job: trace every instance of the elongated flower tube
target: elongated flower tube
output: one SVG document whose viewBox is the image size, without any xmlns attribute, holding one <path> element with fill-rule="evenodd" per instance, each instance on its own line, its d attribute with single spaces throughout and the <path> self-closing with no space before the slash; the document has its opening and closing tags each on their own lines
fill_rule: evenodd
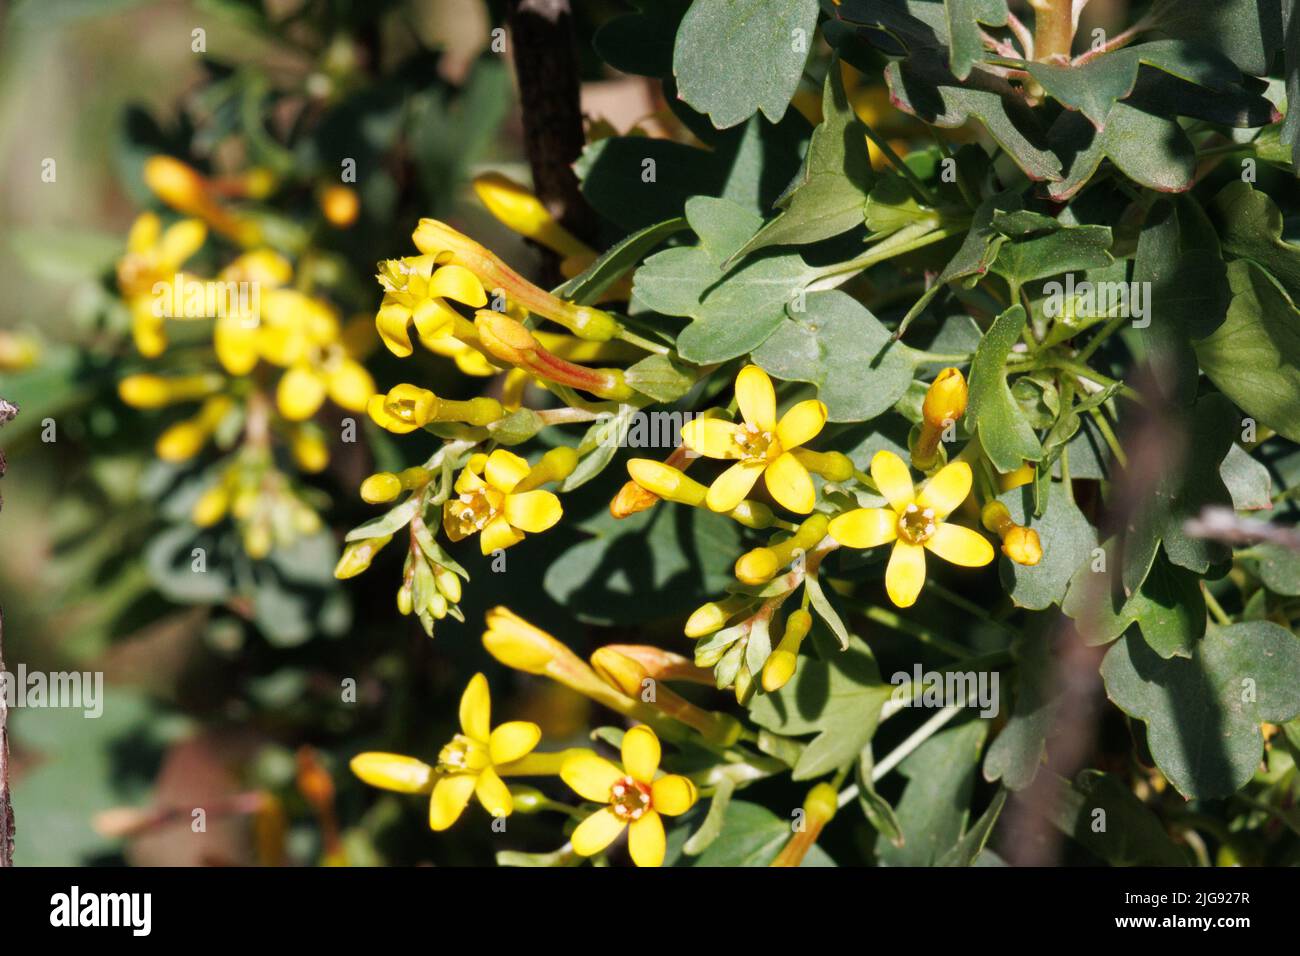
<svg viewBox="0 0 1300 956">
<path fill-rule="evenodd" d="M 367 410 L 371 418 L 384 429 L 396 434 L 407 434 L 435 421 L 450 422 L 461 422 L 482 427 L 498 420 L 506 414 L 500 403 L 494 399 L 480 397 L 464 401 L 442 399 L 430 391 L 411 384 L 396 385 L 388 393 L 371 395 L 367 404 Z"/>
<path fill-rule="evenodd" d="M 802 808 L 804 813 L 803 828 L 795 831 L 787 845 L 771 863 L 771 867 L 799 867 L 808 851 L 815 843 L 824 827 L 832 820 L 838 810 L 838 795 L 834 787 L 824 782 L 816 785 L 808 792 Z"/>
<path fill-rule="evenodd" d="M 623 371 L 616 369 L 593 369 L 564 360 L 546 350 L 529 330 L 515 319 L 503 313 L 487 309 L 476 312 L 475 325 L 480 343 L 486 351 L 499 360 L 526 370 L 542 379 L 586 391 L 599 397 L 617 401 L 629 399 L 634 393 L 624 380 Z"/>
<path fill-rule="evenodd" d="M 798 652 L 811 627 L 812 621 L 811 615 L 807 610 L 799 609 L 794 611 L 788 616 L 783 637 L 764 665 L 762 675 L 763 689 L 770 694 L 781 689 L 793 675 L 796 669 Z"/>
<path fill-rule="evenodd" d="M 661 677 L 652 675 L 641 659 L 645 652 L 632 656 L 614 647 L 607 646 L 597 649 L 591 656 L 591 666 L 605 681 L 627 696 L 650 706 L 700 732 L 706 739 L 727 747 L 738 739 L 741 729 L 739 722 L 729 715 L 707 711 L 689 702 L 664 684 Z M 712 683 L 710 672 L 697 668 L 704 675 L 705 683 Z"/>
<path fill-rule="evenodd" d="M 981 511 L 981 522 L 986 529 L 999 535 L 1002 542 L 1001 550 L 1011 561 L 1024 566 L 1035 566 L 1042 560 L 1043 551 L 1039 537 L 1035 530 L 1015 524 L 1006 505 L 995 500 L 987 503 Z"/>
<path fill-rule="evenodd" d="M 661 499 L 695 507 L 706 507 L 708 488 L 685 475 L 682 471 L 668 464 L 648 459 L 630 459 L 627 466 L 629 474 L 637 485 Z M 728 512 L 728 516 L 747 527 L 758 529 L 770 527 L 776 518 L 769 506 L 759 501 L 745 500 L 740 502 Z"/>
<path fill-rule="evenodd" d="M 596 252 L 573 235 L 558 222 L 535 195 L 519 184 L 495 171 L 476 176 L 472 184 L 476 195 L 494 217 L 513 231 L 561 255 L 580 271 L 596 258 Z"/>
<path fill-rule="evenodd" d="M 431 219 L 421 219 L 413 236 L 415 244 L 423 254 L 434 256 L 440 262 L 449 262 L 463 266 L 475 274 L 488 291 L 501 289 L 510 301 L 541 317 L 549 319 L 564 327 L 580 338 L 596 341 L 609 341 L 622 331 L 622 325 L 610 315 L 602 310 L 565 301 L 533 285 L 508 266 L 492 252 L 444 223 Z"/>
<path fill-rule="evenodd" d="M 938 374 L 927 391 L 923 404 L 923 419 L 915 446 L 911 450 L 912 463 L 918 470 L 928 472 L 940 464 L 939 448 L 945 431 L 965 415 L 969 394 L 967 384 L 959 369 L 949 367 Z"/>
<path fill-rule="evenodd" d="M 205 373 L 186 376 L 166 377 L 150 374 L 138 374 L 129 376 L 119 382 L 118 393 L 124 403 L 138 409 L 157 409 L 172 404 L 204 398 L 220 390 L 227 382 L 222 375 L 211 373 Z"/>
<path fill-rule="evenodd" d="M 780 542 L 764 547 L 755 548 L 740 557 L 735 564 L 735 573 L 738 579 L 746 584 L 755 585 L 763 584 L 772 579 L 780 569 L 790 563 L 797 555 L 811 550 L 826 537 L 830 522 L 825 514 L 815 513 L 803 522 L 795 533 Z"/>
<path fill-rule="evenodd" d="M 218 204 L 214 197 L 216 191 L 207 178 L 188 165 L 173 157 L 159 154 L 150 157 L 145 162 L 142 173 L 146 186 L 166 204 L 182 213 L 199 217 L 214 229 L 244 244 L 251 244 L 259 239 L 260 229 L 249 220 L 239 218 Z"/>
</svg>

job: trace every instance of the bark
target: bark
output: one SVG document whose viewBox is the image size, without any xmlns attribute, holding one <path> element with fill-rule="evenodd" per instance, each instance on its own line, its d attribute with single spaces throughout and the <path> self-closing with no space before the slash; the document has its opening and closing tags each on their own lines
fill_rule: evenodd
<svg viewBox="0 0 1300 956">
<path fill-rule="evenodd" d="M 579 67 L 569 0 L 509 0 L 507 15 L 511 38 L 511 49 L 519 90 L 525 146 L 536 192 L 540 200 L 564 227 L 579 237 L 590 241 L 595 227 L 594 215 L 581 194 L 572 165 L 580 156 L 585 140 L 580 102 Z"/>
<path fill-rule="evenodd" d="M 7 719 L 7 708 L 4 694 L 0 692 L 0 868 L 12 866 L 13 860 L 15 826 L 10 798 L 9 779 Z M 17 407 L 0 398 L 0 426 L 14 418 L 18 411 Z M 3 614 L 0 610 L 0 674 L 6 673 L 3 657 Z M 0 450 L 0 478 L 5 474 L 6 462 L 2 449 Z"/>
</svg>

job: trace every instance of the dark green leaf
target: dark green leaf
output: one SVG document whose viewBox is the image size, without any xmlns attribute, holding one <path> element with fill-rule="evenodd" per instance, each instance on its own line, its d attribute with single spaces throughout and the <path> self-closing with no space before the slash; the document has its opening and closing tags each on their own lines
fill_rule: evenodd
<svg viewBox="0 0 1300 956">
<path fill-rule="evenodd" d="M 1024 308 L 1017 304 L 997 317 L 979 346 L 972 363 L 969 401 L 966 419 L 968 429 L 973 422 L 983 446 L 993 464 L 1001 473 L 1008 473 L 1018 468 L 1026 461 L 1039 461 L 1042 456 L 1042 447 L 1030 424 L 1012 396 L 1007 384 L 1005 364 L 1012 347 L 1019 339 L 1027 318 Z"/>
</svg>

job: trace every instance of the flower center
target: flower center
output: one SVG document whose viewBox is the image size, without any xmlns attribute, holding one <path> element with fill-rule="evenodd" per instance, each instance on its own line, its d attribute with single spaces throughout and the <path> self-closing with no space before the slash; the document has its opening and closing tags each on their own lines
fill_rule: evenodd
<svg viewBox="0 0 1300 956">
<path fill-rule="evenodd" d="M 494 489 L 484 488 L 460 494 L 452 509 L 459 533 L 464 537 L 482 530 L 499 512 L 504 502 L 504 495 Z"/>
<path fill-rule="evenodd" d="M 627 776 L 612 785 L 610 804 L 616 816 L 622 820 L 632 821 L 640 818 L 651 807 L 651 792 L 649 787 Z"/>
<path fill-rule="evenodd" d="M 775 436 L 769 431 L 761 430 L 758 426 L 747 421 L 737 426 L 734 439 L 746 460 L 766 460 L 775 442 Z"/>
<path fill-rule="evenodd" d="M 909 544 L 917 545 L 922 544 L 931 538 L 935 532 L 938 524 L 934 511 L 930 508 L 921 509 L 913 503 L 908 505 L 898 519 L 898 531 L 899 537 Z"/>
<path fill-rule="evenodd" d="M 457 734 L 439 752 L 437 763 L 439 770 L 451 773 L 481 770 L 486 764 L 486 754 L 482 745 L 462 734 Z"/>
</svg>

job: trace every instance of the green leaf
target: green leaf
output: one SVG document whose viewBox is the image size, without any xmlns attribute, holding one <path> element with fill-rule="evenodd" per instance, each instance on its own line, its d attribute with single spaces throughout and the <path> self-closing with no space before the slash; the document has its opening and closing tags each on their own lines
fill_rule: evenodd
<svg viewBox="0 0 1300 956">
<path fill-rule="evenodd" d="M 1260 548 L 1259 572 L 1261 579 L 1266 587 L 1276 594 L 1288 596 L 1300 596 L 1300 555 L 1293 551 L 1274 545 L 1265 545 Z"/>
<path fill-rule="evenodd" d="M 952 848 L 936 861 L 935 865 L 945 867 L 967 867 L 975 865 L 991 835 L 998 818 L 1006 802 L 1008 791 L 1004 788 L 998 790 L 986 811 Z"/>
<path fill-rule="evenodd" d="M 405 527 L 422 508 L 422 498 L 418 494 L 411 496 L 382 515 L 376 517 L 350 530 L 346 535 L 344 540 L 349 542 L 393 534 Z"/>
<path fill-rule="evenodd" d="M 1161 543 L 1171 563 L 1202 575 L 1230 558 L 1230 548 L 1220 542 L 1190 536 L 1184 526 L 1207 506 L 1231 506 L 1231 497 L 1220 473 L 1220 467 L 1239 431 L 1240 419 L 1236 409 L 1220 394 L 1202 395 L 1193 408 L 1182 411 L 1181 419 L 1171 416 L 1167 427 L 1180 428 L 1184 443 L 1180 467 L 1167 467 L 1160 475 L 1150 497 L 1131 519 L 1125 533 L 1122 581 L 1126 592 L 1132 592 L 1141 584 Z"/>
<path fill-rule="evenodd" d="M 1279 286 L 1264 271 L 1247 260 L 1237 260 L 1227 268 L 1232 297 L 1226 320 L 1213 334 L 1194 343 L 1196 355 L 1206 376 L 1248 415 L 1292 441 L 1300 441 L 1300 313 Z"/>
<path fill-rule="evenodd" d="M 997 317 L 981 342 L 972 362 L 967 415 L 967 428 L 973 422 L 984 448 L 993 464 L 1002 473 L 1012 472 L 1026 461 L 1039 461 L 1043 456 L 1042 446 L 1023 412 L 1015 401 L 1007 384 L 1005 364 L 1013 346 L 1019 339 L 1027 319 L 1025 309 L 1017 304 Z"/>
<path fill-rule="evenodd" d="M 1244 72 L 1257 76 L 1266 75 L 1271 67 L 1274 53 L 1282 47 L 1282 0 L 1157 0 L 1148 16 L 1150 28 L 1164 35 L 1179 38 L 1217 50 L 1230 59 Z"/>
<path fill-rule="evenodd" d="M 1072 784 L 1059 777 L 1055 779 L 1056 796 L 1049 805 L 1053 808 L 1053 822 L 1061 831 L 1075 840 L 1096 856 L 1115 866 L 1185 866 L 1189 864 L 1188 854 L 1172 841 L 1159 817 L 1139 799 L 1117 777 L 1094 770 L 1083 770 Z"/>
<path fill-rule="evenodd" d="M 872 775 L 874 761 L 871 745 L 867 744 L 861 751 L 857 766 L 856 779 L 858 790 L 858 803 L 864 814 L 873 827 L 893 845 L 901 848 L 905 842 L 901 826 L 893 807 L 875 790 Z"/>
<path fill-rule="evenodd" d="M 966 80 L 958 81 L 934 52 L 920 52 L 903 61 L 891 63 L 886 70 L 886 78 L 894 101 L 898 107 L 930 124 L 945 128 L 956 128 L 973 118 L 980 121 L 992 137 L 1033 181 L 1060 180 L 1062 173 L 1062 164 L 1048 147 L 1048 140 L 1035 115 L 1024 103 L 1023 98 L 1002 78 L 981 70 L 974 70 Z"/>
<path fill-rule="evenodd" d="M 1227 90 L 1241 81 L 1241 73 L 1229 59 L 1203 47 L 1198 48 L 1182 40 L 1163 40 L 1134 45 L 1096 57 L 1082 65 L 1070 66 L 1031 62 L 1025 67 L 1050 96 L 1069 109 L 1079 111 L 1099 129 L 1104 129 L 1114 102 L 1131 96 L 1138 81 L 1140 65 L 1146 65 L 1191 83 L 1217 90 Z"/>
<path fill-rule="evenodd" d="M 792 834 L 793 817 L 782 819 L 763 806 L 745 801 L 733 800 L 727 806 L 719 835 L 699 856 L 682 856 L 683 828 L 677 828 L 669 836 L 665 865 L 674 866 L 729 867 L 768 867 L 788 842 Z M 814 845 L 803 860 L 802 866 L 835 866 L 834 861 L 819 847 Z"/>
<path fill-rule="evenodd" d="M 1105 570 L 1094 571 L 1092 560 L 1080 566 L 1072 578 L 1061 609 L 1077 622 L 1088 643 L 1096 645 L 1112 642 L 1136 623 L 1143 638 L 1162 657 L 1180 656 L 1187 659 L 1206 630 L 1206 606 L 1197 575 L 1172 564 L 1162 551 L 1158 551 L 1147 576 L 1138 589 L 1126 598 L 1117 575 L 1112 572 L 1116 562 L 1114 539 L 1105 548 Z"/>
<path fill-rule="evenodd" d="M 1267 510 L 1272 508 L 1272 479 L 1267 467 L 1234 442 L 1220 466 L 1220 475 L 1229 491 L 1233 509 L 1239 511 Z"/>
<path fill-rule="evenodd" d="M 562 483 L 560 491 L 568 492 L 580 487 L 598 476 L 611 462 L 623 445 L 636 408 L 630 405 L 621 405 L 616 415 L 604 414 L 590 426 L 580 445 L 584 453 L 576 468 Z"/>
<path fill-rule="evenodd" d="M 844 88 L 838 59 L 833 59 L 828 68 L 823 98 L 823 122 L 814 130 L 800 175 L 777 202 L 781 213 L 766 225 L 731 258 L 739 258 L 756 250 L 774 245 L 807 244 L 836 236 L 863 223 L 863 206 L 874 179 L 865 138 L 866 130 L 849 103 Z"/>
<path fill-rule="evenodd" d="M 1142 641 L 1131 636 L 1113 646 L 1102 662 L 1101 672 L 1109 698 L 1130 716 L 1147 724 L 1147 743 L 1157 765 L 1187 799 L 1216 799 L 1234 794 L 1249 781 L 1264 754 L 1260 722 L 1284 723 L 1300 713 L 1300 642 L 1287 630 L 1271 622 L 1257 621 L 1210 629 L 1190 660 L 1178 658 L 1162 660 Z"/>
<path fill-rule="evenodd" d="M 1062 484 L 1054 484 L 1047 499 L 1047 507 L 1041 516 L 1034 517 L 1035 497 L 1033 488 L 1027 485 L 1005 493 L 998 498 L 1007 506 L 1013 521 L 1037 531 L 1043 550 L 1043 557 L 1036 566 L 1022 566 L 1003 556 L 999 565 L 1000 577 L 1015 605 L 1035 610 L 1043 610 L 1063 600 L 1072 575 L 1090 556 L 1097 543 L 1096 531 L 1066 492 Z"/>
<path fill-rule="evenodd" d="M 983 777 L 990 782 L 1001 781 L 1006 787 L 1016 791 L 1023 790 L 1033 782 L 1043 762 L 1048 737 L 1054 722 L 1051 637 L 1057 620 L 1056 615 L 1035 615 L 1028 626 L 1013 641 L 1011 651 L 1016 661 L 1014 709 L 1011 716 L 987 750 L 983 766 Z"/>
<path fill-rule="evenodd" d="M 680 357 L 696 364 L 716 364 L 753 351 L 785 321 L 785 304 L 795 298 L 815 275 L 798 254 L 766 254 L 749 258 L 729 273 L 721 265 L 758 231 L 762 221 L 757 215 L 728 200 L 695 197 L 686 202 L 686 217 L 701 240 L 697 246 L 665 250 L 650 257 L 634 276 L 634 296 L 647 307 L 667 315 L 690 316 L 694 321 L 678 336 L 677 347 Z"/>
<path fill-rule="evenodd" d="M 836 770 L 854 760 L 874 735 L 881 708 L 894 690 L 893 686 L 882 683 L 877 665 L 866 645 L 855 637 L 846 651 L 832 651 L 829 660 L 801 657 L 796 673 L 784 687 L 776 693 L 756 695 L 751 703 L 750 716 L 759 726 L 786 736 L 818 734 L 805 749 L 792 773 L 793 780 L 808 780 Z M 818 620 L 813 627 L 820 631 L 824 626 Z"/>
<path fill-rule="evenodd" d="M 589 305 L 597 303 L 600 295 L 627 273 L 653 249 L 670 236 L 689 227 L 684 217 L 676 217 L 639 230 L 621 240 L 603 253 L 580 274 L 567 281 L 555 290 L 555 294 L 580 304 Z"/>
<path fill-rule="evenodd" d="M 1214 230 L 1200 205 L 1186 196 L 1158 203 L 1151 210 L 1140 234 L 1133 276 L 1134 283 L 1149 283 L 1147 324 L 1139 330 L 1155 385 L 1171 400 L 1188 405 L 1196 397 L 1198 374 L 1190 339 L 1210 334 L 1224 320 L 1230 296 L 1226 270 Z"/>
<path fill-rule="evenodd" d="M 6 241 L 10 252 L 32 276 L 45 280 L 66 284 L 71 280 L 95 281 L 111 270 L 115 261 L 125 251 L 122 237 L 72 229 L 42 230 L 20 229 L 10 231 Z"/>
<path fill-rule="evenodd" d="M 1003 27 L 1009 21 L 1006 0 L 943 0 L 950 43 L 949 65 L 953 74 L 960 80 L 966 80 L 973 67 L 983 59 L 985 51 L 980 24 Z"/>
<path fill-rule="evenodd" d="M 1283 238 L 1284 218 L 1278 207 L 1266 193 L 1254 189 L 1250 184 L 1238 181 L 1224 188 L 1209 205 L 1208 210 L 1218 229 L 1223 251 L 1234 257 L 1248 259 L 1265 271 L 1285 290 L 1293 303 L 1300 299 L 1300 245 L 1288 242 Z"/>
<path fill-rule="evenodd" d="M 991 271 L 1004 277 L 1014 286 L 1025 285 L 1034 281 L 1069 272 L 1085 272 L 1090 269 L 1108 267 L 1114 261 L 1109 251 L 1113 239 L 1109 227 L 1091 225 L 1068 227 L 1049 219 L 1054 230 L 1045 235 L 1001 244 Z"/>
<path fill-rule="evenodd" d="M 597 29 L 592 40 L 595 50 L 603 61 L 621 72 L 653 77 L 663 77 L 671 72 L 674 42 L 680 24 L 691 0 L 633 0 L 638 12 L 613 18 Z"/>
<path fill-rule="evenodd" d="M 877 849 L 881 864 L 891 866 L 934 866 L 957 846 L 965 829 L 979 756 L 988 728 L 988 722 L 977 719 L 937 734 L 929 739 L 899 765 L 899 772 L 909 780 L 895 810 L 906 840 L 901 848 L 887 845 Z"/>
<path fill-rule="evenodd" d="M 695 0 L 683 19 L 673 48 L 673 71 L 682 100 L 707 115 L 719 130 L 736 125 L 760 110 L 772 123 L 780 120 L 796 90 L 811 46 L 818 15 L 817 0 Z"/>
<path fill-rule="evenodd" d="M 835 422 L 869 421 L 891 408 L 909 387 L 914 369 L 914 352 L 905 346 L 891 341 L 890 333 L 867 308 L 845 293 L 831 290 L 806 294 L 804 312 L 790 314 L 791 321 L 781 323 L 753 354 L 754 361 L 777 379 L 813 383 L 828 410 L 828 420 Z"/>
<path fill-rule="evenodd" d="M 1195 147 L 1176 120 L 1147 111 L 1131 101 L 1115 102 L 1107 115 L 1104 129 L 1098 130 L 1089 119 L 1078 113 L 1064 112 L 1053 123 L 1048 136 L 1051 148 L 1065 166 L 1065 174 L 1049 186 L 1049 194 L 1058 201 L 1069 200 L 1090 181 L 1104 159 L 1110 159 L 1120 171 L 1139 184 L 1160 192 L 1184 192 L 1193 186 L 1196 161 Z"/>
</svg>

